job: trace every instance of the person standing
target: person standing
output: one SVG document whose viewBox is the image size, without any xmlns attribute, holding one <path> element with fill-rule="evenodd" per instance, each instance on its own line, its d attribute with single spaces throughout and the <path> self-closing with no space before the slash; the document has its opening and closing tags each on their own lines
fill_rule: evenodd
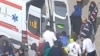
<svg viewBox="0 0 100 56">
<path fill-rule="evenodd" d="M 74 6 L 74 11 L 71 16 L 71 19 L 73 32 L 75 32 L 77 38 L 77 36 L 78 36 L 80 31 L 81 25 L 82 21 L 81 23 L 82 19 L 81 21 L 82 10 L 82 6 L 80 2 L 78 1 L 77 0 L 77 5 Z"/>
<path fill-rule="evenodd" d="M 89 19 L 92 23 L 94 28 L 94 33 L 96 33 L 96 22 L 98 11 L 98 9 L 96 3 L 93 1 L 92 0 L 89 7 L 89 11 L 90 15 L 89 13 Z"/>
<path fill-rule="evenodd" d="M 81 38 L 82 42 L 83 40 L 82 52 L 83 56 L 86 52 L 87 54 L 87 56 L 96 56 L 96 52 L 95 47 L 91 39 L 90 38 L 82 37 Z"/>
<path fill-rule="evenodd" d="M 66 56 L 66 54 L 63 49 L 60 41 L 56 41 L 55 40 L 54 45 L 51 49 L 48 54 L 48 56 Z"/>
<path fill-rule="evenodd" d="M 45 42 L 44 45 L 44 52 L 43 56 L 48 56 L 48 52 L 49 53 L 51 48 L 50 47 L 50 46 L 48 42 Z"/>
<path fill-rule="evenodd" d="M 9 56 L 11 51 L 9 47 L 10 45 L 7 40 L 3 40 L 2 46 L 3 44 L 2 49 L 3 55 L 1 56 Z"/>
<path fill-rule="evenodd" d="M 49 44 L 51 48 L 54 44 L 54 41 L 58 40 L 57 39 L 55 34 L 52 30 L 51 32 L 51 27 L 50 26 L 46 26 L 46 30 L 43 34 L 44 41 L 49 43 Z"/>
</svg>

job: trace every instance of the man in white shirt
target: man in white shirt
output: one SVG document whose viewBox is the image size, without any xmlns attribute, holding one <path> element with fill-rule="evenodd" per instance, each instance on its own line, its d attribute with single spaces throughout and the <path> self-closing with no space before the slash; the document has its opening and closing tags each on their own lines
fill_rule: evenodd
<svg viewBox="0 0 100 56">
<path fill-rule="evenodd" d="M 84 56 L 85 52 L 87 52 L 87 56 L 95 56 L 96 54 L 95 48 L 94 44 L 93 44 L 91 39 L 89 38 L 82 37 L 83 43 L 82 51 Z"/>
<path fill-rule="evenodd" d="M 58 40 L 57 39 L 55 34 L 52 30 L 51 32 L 51 27 L 50 26 L 46 26 L 46 30 L 43 34 L 43 37 L 45 42 L 49 42 L 50 47 L 52 47 L 54 45 L 54 41 Z"/>
<path fill-rule="evenodd" d="M 69 52 L 68 55 L 71 56 L 81 56 L 81 50 L 80 46 L 76 41 L 75 43 L 73 39 L 70 39 L 71 41 L 68 45 L 67 47 Z M 73 41 L 73 42 L 72 43 L 72 41 Z"/>
</svg>

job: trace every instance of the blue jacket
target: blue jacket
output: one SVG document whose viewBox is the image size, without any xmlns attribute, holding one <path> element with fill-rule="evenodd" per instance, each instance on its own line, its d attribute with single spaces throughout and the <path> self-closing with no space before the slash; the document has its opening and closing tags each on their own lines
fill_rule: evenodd
<svg viewBox="0 0 100 56">
<path fill-rule="evenodd" d="M 63 46 L 67 46 L 68 45 L 69 37 L 67 36 L 60 36 L 60 40 Z"/>
<path fill-rule="evenodd" d="M 81 16 L 82 14 L 82 9 L 81 5 L 77 4 L 79 5 L 75 5 L 74 8 L 74 12 L 71 14 L 74 16 Z"/>
</svg>

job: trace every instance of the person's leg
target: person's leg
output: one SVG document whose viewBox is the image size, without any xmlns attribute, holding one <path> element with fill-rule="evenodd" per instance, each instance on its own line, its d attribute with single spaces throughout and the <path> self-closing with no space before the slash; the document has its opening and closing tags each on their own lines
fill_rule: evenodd
<svg viewBox="0 0 100 56">
<path fill-rule="evenodd" d="M 76 23 L 76 36 L 77 38 L 80 33 L 81 24 L 82 24 L 81 16 L 77 16 Z"/>
<path fill-rule="evenodd" d="M 94 31 L 95 34 L 96 32 L 96 19 L 93 23 Z"/>
<path fill-rule="evenodd" d="M 78 17 L 76 15 L 74 18 L 74 25 L 73 23 L 74 28 L 73 26 L 75 36 L 74 37 L 75 40 L 77 40 L 78 30 L 79 32 L 78 27 L 79 27 L 78 24 Z"/>
<path fill-rule="evenodd" d="M 72 14 L 70 17 L 71 21 L 71 25 L 72 33 L 74 31 L 73 27 L 73 23 L 74 17 Z"/>
</svg>

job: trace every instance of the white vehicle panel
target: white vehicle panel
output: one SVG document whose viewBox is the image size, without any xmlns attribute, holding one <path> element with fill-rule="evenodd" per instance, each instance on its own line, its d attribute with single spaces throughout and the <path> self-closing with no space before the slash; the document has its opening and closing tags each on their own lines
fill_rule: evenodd
<svg viewBox="0 0 100 56">
<path fill-rule="evenodd" d="M 20 10 L 10 6 L 2 3 L 0 3 L 0 8 L 1 8 L 1 11 L 0 11 L 0 21 L 2 21 L 12 25 L 16 26 L 18 29 L 21 29 L 21 18 L 22 18 L 22 10 Z M 15 15 L 15 16 L 14 16 Z M 14 18 L 15 17 L 15 18 Z"/>
</svg>

